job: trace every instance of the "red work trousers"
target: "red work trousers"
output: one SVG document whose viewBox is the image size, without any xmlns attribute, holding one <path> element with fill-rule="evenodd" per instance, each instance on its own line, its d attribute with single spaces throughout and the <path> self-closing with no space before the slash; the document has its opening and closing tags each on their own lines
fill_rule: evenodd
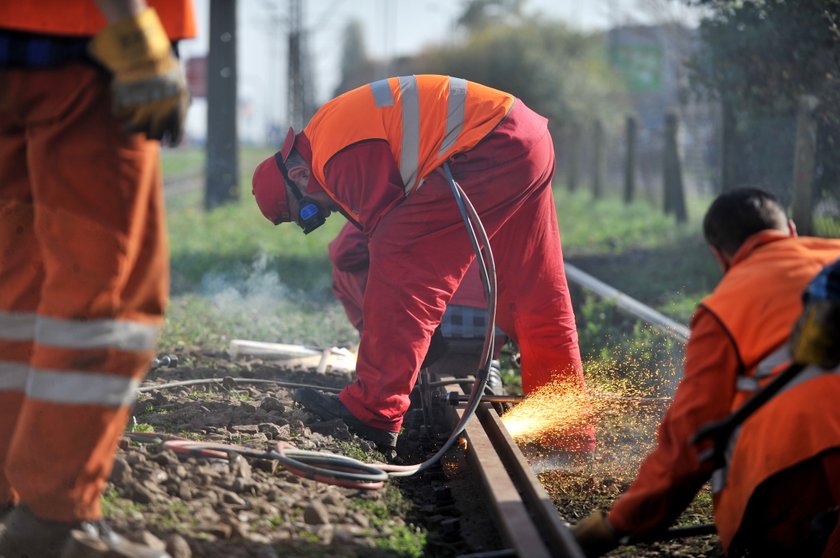
<svg viewBox="0 0 840 558">
<path fill-rule="evenodd" d="M 574 317 L 564 269 L 558 225 L 551 184 L 555 166 L 553 144 L 544 119 L 517 101 L 508 116 L 491 134 L 470 151 L 455 156 L 450 163 L 453 175 L 474 205 L 491 240 L 498 282 L 497 325 L 517 342 L 521 351 L 523 389 L 526 394 L 551 381 L 567 381 L 585 390 Z M 357 381 L 345 388 L 339 397 L 351 412 L 368 425 L 396 432 L 409 405 L 409 397 L 432 333 L 475 255 L 449 185 L 441 171 L 429 175 L 421 187 L 383 217 L 370 239 L 370 267 L 364 301 L 364 325 L 356 371 Z M 594 428 L 588 425 L 558 434 L 558 446 L 578 450 L 594 449 Z"/>
<path fill-rule="evenodd" d="M 122 123 L 112 116 L 108 77 L 89 65 L 76 64 L 50 69 L 0 69 L 0 466 L 0 503 L 25 501 L 40 518 L 64 521 L 100 518 L 100 500 L 138 383 L 146 373 L 159 335 L 168 287 L 168 252 L 166 242 L 158 143 L 122 133 Z"/>
</svg>

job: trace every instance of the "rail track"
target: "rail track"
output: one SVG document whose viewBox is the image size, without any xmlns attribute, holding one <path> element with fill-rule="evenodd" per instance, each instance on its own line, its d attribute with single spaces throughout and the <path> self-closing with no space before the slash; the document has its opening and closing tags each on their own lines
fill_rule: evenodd
<svg viewBox="0 0 840 558">
<path fill-rule="evenodd" d="M 529 463 L 503 424 L 496 410 L 490 403 L 482 402 L 463 434 L 467 464 L 475 478 L 479 480 L 488 509 L 500 536 L 507 548 L 489 553 L 481 553 L 474 556 L 499 556 L 583 558 L 584 554 L 576 542 L 565 520 L 560 516 Z M 434 415 L 442 420 L 436 424 L 438 428 L 453 428 L 462 417 L 464 410 L 448 403 L 448 395 L 461 396 L 471 387 L 472 381 L 445 376 L 433 379 L 440 397 L 435 397 Z"/>
</svg>

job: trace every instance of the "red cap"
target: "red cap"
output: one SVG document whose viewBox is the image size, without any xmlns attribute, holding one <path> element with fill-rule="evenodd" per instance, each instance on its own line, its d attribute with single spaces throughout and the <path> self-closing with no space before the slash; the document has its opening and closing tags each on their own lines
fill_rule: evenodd
<svg viewBox="0 0 840 558">
<path fill-rule="evenodd" d="M 280 151 L 264 160 L 256 167 L 252 180 L 252 192 L 255 197 L 258 206 L 263 215 L 270 221 L 275 224 L 292 221 L 291 214 L 284 177 L 275 158 L 279 156 L 283 162 L 287 160 L 295 143 L 295 133 L 293 128 L 289 128 L 286 138 Z"/>
</svg>

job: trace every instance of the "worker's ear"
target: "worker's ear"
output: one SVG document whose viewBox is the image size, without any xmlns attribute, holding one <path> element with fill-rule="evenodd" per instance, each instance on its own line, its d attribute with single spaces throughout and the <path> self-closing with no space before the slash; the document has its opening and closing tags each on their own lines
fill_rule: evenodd
<svg viewBox="0 0 840 558">
<path fill-rule="evenodd" d="M 728 256 L 718 248 L 715 246 L 710 246 L 710 250 L 716 261 L 724 273 L 726 273 L 730 266 L 730 257 Z"/>
<path fill-rule="evenodd" d="M 288 174 L 290 179 L 294 181 L 295 183 L 300 189 L 305 190 L 310 178 L 310 170 L 305 166 L 295 166 L 288 169 Z"/>
<path fill-rule="evenodd" d="M 788 228 L 791 237 L 797 237 L 798 235 L 795 223 L 793 220 L 788 220 Z"/>
</svg>

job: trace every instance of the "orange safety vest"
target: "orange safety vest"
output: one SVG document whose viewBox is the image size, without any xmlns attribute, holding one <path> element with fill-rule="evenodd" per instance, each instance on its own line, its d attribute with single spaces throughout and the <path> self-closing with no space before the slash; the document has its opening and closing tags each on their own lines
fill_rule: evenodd
<svg viewBox="0 0 840 558">
<path fill-rule="evenodd" d="M 312 173 L 330 196 L 354 218 L 359 216 L 337 199 L 325 178 L 325 166 L 334 155 L 351 144 L 372 139 L 386 140 L 399 167 L 406 196 L 418 188 L 425 177 L 455 154 L 471 149 L 503 120 L 513 105 L 515 99 L 513 95 L 465 79 L 436 75 L 415 75 L 384 79 L 347 92 L 323 105 L 312 118 L 304 131 L 312 147 Z"/>
<path fill-rule="evenodd" d="M 718 318 L 735 345 L 742 366 L 732 406 L 733 411 L 742 405 L 754 392 L 781 372 L 789 362 L 787 341 L 793 326 L 802 311 L 801 295 L 810 280 L 826 265 L 840 257 L 840 240 L 803 237 L 780 237 L 771 233 L 760 233 L 748 240 L 747 257 L 737 258 L 716 289 L 701 304 Z M 817 370 L 807 370 L 755 413 L 729 439 L 725 466 L 715 472 L 712 478 L 716 526 L 723 546 L 727 551 L 738 530 L 750 498 L 760 484 L 773 475 L 833 447 L 840 447 L 840 416 L 835 412 L 836 401 L 840 399 L 840 375 Z"/>
<path fill-rule="evenodd" d="M 69 36 L 93 36 L 106 25 L 106 21 L 96 4 L 95 0 L 8 0 L 0 3 L 0 28 L 46 34 Z M 191 0 L 147 0 L 150 7 L 154 7 L 170 39 L 174 40 L 195 37 L 196 33 L 194 12 Z"/>
</svg>

